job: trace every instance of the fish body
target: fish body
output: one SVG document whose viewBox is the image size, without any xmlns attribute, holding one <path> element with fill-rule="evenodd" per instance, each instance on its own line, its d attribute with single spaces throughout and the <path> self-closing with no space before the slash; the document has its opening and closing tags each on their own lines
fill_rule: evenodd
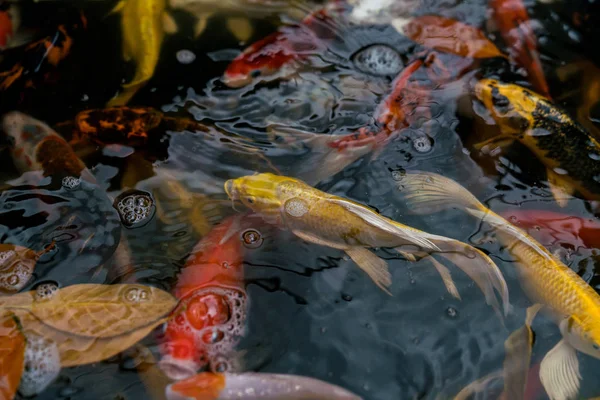
<svg viewBox="0 0 600 400">
<path fill-rule="evenodd" d="M 159 59 L 160 51 L 166 31 L 172 31 L 176 30 L 174 23 L 166 14 L 167 0 L 122 0 L 113 11 L 121 12 L 121 25 L 123 41 L 123 56 L 126 61 L 133 60 L 136 65 L 135 75 L 129 83 L 123 85 L 123 92 L 109 102 L 109 107 L 127 104 L 139 88 L 152 78 Z"/>
<path fill-rule="evenodd" d="M 559 242 L 568 243 L 576 248 L 583 247 L 592 249 L 595 248 L 600 248 L 600 225 L 594 218 L 586 218 L 574 216 L 558 212 L 539 210 L 509 210 L 501 214 L 504 218 L 511 221 L 517 226 L 529 233 L 545 245 L 550 245 Z"/>
<path fill-rule="evenodd" d="M 358 203 L 320 191 L 294 178 L 266 173 L 229 180 L 225 184 L 225 189 L 230 198 L 235 201 L 240 201 L 246 206 L 256 212 L 267 222 L 283 227 L 305 241 L 345 251 L 354 262 L 365 271 L 380 288 L 387 292 L 387 287 L 391 285 L 391 276 L 386 262 L 371 252 L 368 248 L 385 247 L 394 248 L 408 260 L 415 261 L 415 256 L 426 257 L 435 252 L 440 252 L 442 256 L 451 260 L 473 279 L 480 287 L 486 296 L 486 300 L 498 310 L 494 289 L 501 295 L 505 312 L 508 308 L 508 292 L 503 278 L 494 263 L 477 249 L 463 243 L 440 236 L 432 235 L 389 219 Z M 454 296 L 459 297 L 449 272 L 444 266 L 432 259 L 447 288 Z M 467 255 L 468 261 L 461 257 Z"/>
<path fill-rule="evenodd" d="M 21 172 L 34 171 L 43 171 L 44 176 L 59 175 L 63 176 L 82 177 L 94 183 L 95 179 L 67 142 L 47 125 L 40 121 L 19 112 L 12 112 L 4 115 L 2 122 L 3 131 L 12 140 L 11 154 L 15 164 Z"/>
<path fill-rule="evenodd" d="M 553 188 L 571 194 L 577 191 L 587 199 L 596 200 L 600 198 L 600 143 L 581 126 L 562 110 L 558 108 L 538 94 L 514 84 L 508 84 L 485 78 L 476 84 L 475 93 L 478 99 L 482 101 L 501 130 L 501 137 L 491 139 L 489 143 L 499 140 L 517 140 L 529 148 L 546 167 L 549 181 Z M 560 198 L 553 189 L 556 197 Z"/>
<path fill-rule="evenodd" d="M 240 216 L 234 216 L 214 227 L 196 246 L 179 275 L 174 294 L 180 301 L 165 329 L 164 338 L 161 345 L 162 358 L 160 368 L 172 379 L 182 379 L 190 377 L 207 364 L 215 372 L 236 369 L 232 357 L 234 348 L 239 337 L 243 335 L 247 306 L 243 268 L 244 247 L 240 235 Z"/>
<path fill-rule="evenodd" d="M 6 9 L 0 9 L 0 50 L 6 49 L 9 45 L 9 44 L 15 33 L 15 25 L 13 21 L 14 17 L 11 11 L 12 7 Z"/>
<path fill-rule="evenodd" d="M 166 396 L 168 400 L 232 400 L 236 399 L 245 400 L 318 400 L 322 399 L 337 400 L 361 400 L 360 397 L 340 387 L 314 378 L 292 375 L 261 373 L 243 373 L 239 374 L 227 373 L 222 374 L 208 373 L 201 373 L 188 379 L 171 384 L 166 388 Z"/>
<path fill-rule="evenodd" d="M 421 214 L 428 214 L 444 209 L 454 207 L 462 209 L 495 227 L 497 236 L 516 259 L 513 263 L 518 273 L 520 283 L 526 295 L 535 303 L 544 306 L 554 318 L 561 331 L 563 338 L 546 356 L 541 364 L 540 377 L 545 388 L 553 399 L 573 399 L 579 389 L 579 368 L 575 350 L 583 352 L 596 358 L 600 358 L 600 295 L 577 274 L 553 255 L 533 238 L 486 207 L 466 189 L 453 180 L 431 173 L 408 173 L 399 184 L 412 211 Z"/>
<path fill-rule="evenodd" d="M 493 17 L 505 42 L 507 43 L 511 57 L 522 67 L 526 69 L 529 78 L 535 90 L 544 96 L 550 98 L 548 85 L 544 74 L 537 47 L 537 41 L 534 33 L 531 27 L 529 16 L 522 0 L 490 0 L 489 5 L 493 12 Z"/>
</svg>

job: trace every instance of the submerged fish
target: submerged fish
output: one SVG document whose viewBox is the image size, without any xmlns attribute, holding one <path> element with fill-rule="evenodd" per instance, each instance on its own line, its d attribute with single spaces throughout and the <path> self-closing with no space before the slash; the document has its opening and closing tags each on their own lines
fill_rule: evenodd
<svg viewBox="0 0 600 400">
<path fill-rule="evenodd" d="M 566 197 L 578 191 L 585 198 L 591 200 L 600 200 L 600 143 L 566 113 L 536 93 L 514 84 L 508 84 L 489 79 L 484 79 L 476 83 L 475 92 L 478 99 L 483 102 L 500 129 L 500 135 L 477 145 L 481 149 L 484 145 L 506 144 L 516 140 L 528 147 L 546 167 L 550 186 L 555 197 L 559 203 L 564 203 Z"/>
<path fill-rule="evenodd" d="M 212 371 L 219 372 L 235 370 L 233 357 L 234 349 L 238 339 L 243 335 L 247 309 L 247 298 L 245 290 L 243 265 L 244 247 L 240 236 L 241 216 L 233 216 L 216 226 L 198 243 L 179 275 L 174 294 L 180 301 L 165 329 L 161 350 L 163 357 L 160 363 L 160 367 L 166 375 L 173 379 L 185 379 L 193 375 L 201 368 L 208 365 Z"/>
<path fill-rule="evenodd" d="M 123 41 L 123 56 L 126 61 L 133 60 L 136 65 L 136 71 L 134 77 L 129 83 L 122 85 L 123 91 L 107 103 L 109 107 L 127 104 L 139 89 L 143 86 L 152 78 L 158 61 L 163 39 L 166 33 L 171 33 L 177 30 L 176 24 L 166 11 L 167 0 L 121 0 L 112 12 L 121 12 L 121 25 Z"/>
<path fill-rule="evenodd" d="M 238 200 L 261 216 L 266 222 L 286 228 L 304 241 L 342 250 L 382 289 L 388 293 L 388 288 L 391 284 L 391 276 L 386 262 L 371 252 L 370 248 L 386 247 L 393 248 L 410 261 L 415 261 L 417 257 L 428 257 L 435 265 L 450 293 L 459 298 L 458 292 L 447 268 L 429 256 L 434 252 L 453 262 L 474 280 L 485 294 L 487 302 L 499 310 L 494 288 L 501 296 L 505 313 L 509 308 L 507 287 L 498 267 L 482 252 L 464 243 L 444 237 L 429 234 L 391 220 L 356 202 L 322 192 L 294 178 L 265 173 L 229 180 L 225 184 L 225 189 L 231 200 Z"/>
<path fill-rule="evenodd" d="M 544 387 L 552 399 L 572 399 L 578 394 L 581 379 L 576 350 L 600 359 L 600 295 L 576 273 L 564 264 L 534 239 L 486 207 L 466 189 L 453 180 L 431 173 L 407 173 L 399 183 L 411 211 L 420 214 L 428 214 L 448 208 L 458 207 L 490 224 L 496 228 L 496 233 L 505 246 L 516 258 L 513 264 L 517 270 L 523 290 L 533 302 L 541 304 L 552 314 L 564 338 L 543 358 L 540 369 L 540 378 Z"/>
<path fill-rule="evenodd" d="M 543 70 L 537 46 L 537 41 L 531 25 L 528 13 L 522 0 L 490 0 L 489 5 L 493 12 L 494 20 L 504 40 L 508 46 L 509 53 L 511 57 L 518 65 L 526 70 L 530 81 L 536 91 L 547 98 L 550 98 L 549 89 Z"/>
<path fill-rule="evenodd" d="M 222 374 L 208 373 L 201 373 L 188 379 L 169 385 L 166 390 L 166 396 L 168 400 L 232 400 L 236 399 L 247 400 L 361 400 L 360 397 L 338 386 L 312 378 L 292 375 L 261 373 L 244 373 L 238 374 L 226 373 Z"/>
</svg>

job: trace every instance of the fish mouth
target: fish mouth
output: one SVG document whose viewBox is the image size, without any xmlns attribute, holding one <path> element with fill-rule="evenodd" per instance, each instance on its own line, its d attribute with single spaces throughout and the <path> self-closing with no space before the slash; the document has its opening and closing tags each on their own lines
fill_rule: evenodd
<svg viewBox="0 0 600 400">
<path fill-rule="evenodd" d="M 159 367 L 168 378 L 175 380 L 179 380 L 186 379 L 196 374 L 199 368 L 196 362 L 189 360 L 185 360 L 177 359 L 167 355 L 159 362 Z"/>
<path fill-rule="evenodd" d="M 237 191 L 235 188 L 234 179 L 230 179 L 226 181 L 224 185 L 224 189 L 227 194 L 231 200 L 236 200 L 238 197 Z"/>
</svg>

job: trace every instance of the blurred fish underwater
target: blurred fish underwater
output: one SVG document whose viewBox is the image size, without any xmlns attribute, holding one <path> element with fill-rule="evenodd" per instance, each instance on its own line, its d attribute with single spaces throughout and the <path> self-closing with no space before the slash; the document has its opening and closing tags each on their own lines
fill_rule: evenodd
<svg viewBox="0 0 600 400">
<path fill-rule="evenodd" d="M 600 384 L 594 371 L 600 366 L 600 280 L 595 263 L 600 260 L 600 62 L 595 41 L 600 29 L 600 9 L 594 0 L 181 0 L 0 1 L 0 397 L 7 399 L 451 399 L 576 399 L 600 397 Z"/>
</svg>

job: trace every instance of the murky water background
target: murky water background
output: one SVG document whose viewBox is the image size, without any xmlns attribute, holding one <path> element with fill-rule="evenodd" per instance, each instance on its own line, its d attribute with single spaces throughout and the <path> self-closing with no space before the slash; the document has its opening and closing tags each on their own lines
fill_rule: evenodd
<svg viewBox="0 0 600 400">
<path fill-rule="evenodd" d="M 376 251 L 389 262 L 393 278 L 392 298 L 383 293 L 349 260 L 338 251 L 302 242 L 291 234 L 256 224 L 265 242 L 247 252 L 245 271 L 250 302 L 247 333 L 238 348 L 245 351 L 244 367 L 249 370 L 307 375 L 340 385 L 369 400 L 449 398 L 470 382 L 502 366 L 505 338 L 521 324 L 528 303 L 511 268 L 511 256 L 496 241 L 491 231 L 460 212 L 451 211 L 423 217 L 411 215 L 395 188 L 394 176 L 408 169 L 439 172 L 462 183 L 496 212 L 520 209 L 559 210 L 544 184 L 544 169 L 526 149 L 517 145 L 496 157 L 480 154 L 469 146 L 495 131 L 474 114 L 466 78 L 478 75 L 527 84 L 504 61 L 486 61 L 454 87 L 432 91 L 431 118 L 415 113 L 411 127 L 374 157 L 362 158 L 317 188 L 361 202 L 398 221 L 437 234 L 450 236 L 474 245 L 488 253 L 506 275 L 515 312 L 503 326 L 472 281 L 452 266 L 462 302 L 448 296 L 434 268 L 425 261 L 411 265 L 389 250 Z M 115 230 L 120 218 L 113 205 L 91 190 L 83 197 L 71 197 L 67 188 L 48 187 L 45 197 L 47 219 L 37 218 L 39 202 L 27 199 L 42 195 L 15 183 L 0 194 L 0 236 L 13 242 L 36 244 L 57 240 L 57 250 L 43 256 L 26 291 L 48 280 L 63 286 L 84 282 L 115 283 L 128 279 L 170 290 L 186 257 L 202 235 L 194 221 L 215 223 L 234 212 L 222 189 L 224 180 L 259 171 L 277 171 L 294 176 L 308 150 L 271 142 L 267 127 L 275 123 L 325 134 L 345 134 L 372 123 L 373 110 L 389 91 L 391 78 L 365 73 L 351 58 L 362 49 L 384 44 L 399 52 L 402 64 L 419 48 L 390 27 L 362 27 L 346 31 L 320 59 L 322 65 L 295 78 L 230 90 L 219 80 L 226 66 L 245 46 L 273 32 L 279 23 L 277 16 L 251 19 L 255 31 L 247 43 L 239 43 L 226 28 L 224 15 L 214 16 L 200 39 L 192 39 L 192 21 L 186 13 L 175 12 L 180 32 L 164 40 L 157 70 L 151 82 L 136 95 L 130 105 L 152 106 L 174 116 L 188 117 L 216 127 L 212 133 L 171 132 L 148 151 L 125 154 L 109 149 L 95 149 L 83 159 L 112 199 L 135 190 L 151 195 L 154 217 L 145 225 Z M 72 54 L 61 64 L 50 81 L 24 90 L 10 89 L 0 94 L 0 113 L 18 109 L 52 125 L 71 119 L 79 110 L 101 108 L 133 71 L 121 59 L 119 17 L 107 14 L 113 2 L 43 3 L 28 5 L 24 11 L 28 23 L 51 27 L 74 19 L 82 9 L 88 20 L 88 29 L 75 33 Z M 549 82 L 556 100 L 575 116 L 581 103 L 580 78 L 563 83 L 556 74 L 558 68 L 583 60 L 598 61 L 594 46 L 598 13 L 590 13 L 592 20 L 576 30 L 572 15 L 594 8 L 592 0 L 546 5 L 527 2 L 536 27 Z M 164 390 L 138 370 L 141 356 L 132 350 L 101 363 L 62 370 L 59 378 L 38 399 L 137 399 L 162 398 Z M 486 1 L 422 1 L 414 15 L 439 14 L 484 28 L 487 20 Z M 549 249 L 562 251 L 568 265 L 598 289 L 597 249 L 574 248 L 568 243 L 556 242 Z M 537 341 L 532 364 L 538 363 L 559 338 L 559 331 L 548 319 L 538 318 L 534 326 Z M 104 258 L 121 234 L 128 239 L 132 252 L 131 271 L 117 271 Z M 582 398 L 600 394 L 596 373 L 600 361 L 582 355 Z M 574 199 L 561 212 L 593 219 L 582 200 Z M 19 177 L 6 152 L 0 159 L 3 183 Z M 78 238 L 100 227 L 101 231 L 80 255 Z M 182 199 L 167 181 L 178 180 L 195 197 Z M 192 63 L 180 63 L 176 54 L 185 49 L 196 55 Z M 158 356 L 154 334 L 142 342 Z M 26 217 L 27 230 L 11 222 Z M 66 215 L 74 218 L 65 229 Z M 7 55 L 0 66 L 11 64 Z"/>
</svg>

